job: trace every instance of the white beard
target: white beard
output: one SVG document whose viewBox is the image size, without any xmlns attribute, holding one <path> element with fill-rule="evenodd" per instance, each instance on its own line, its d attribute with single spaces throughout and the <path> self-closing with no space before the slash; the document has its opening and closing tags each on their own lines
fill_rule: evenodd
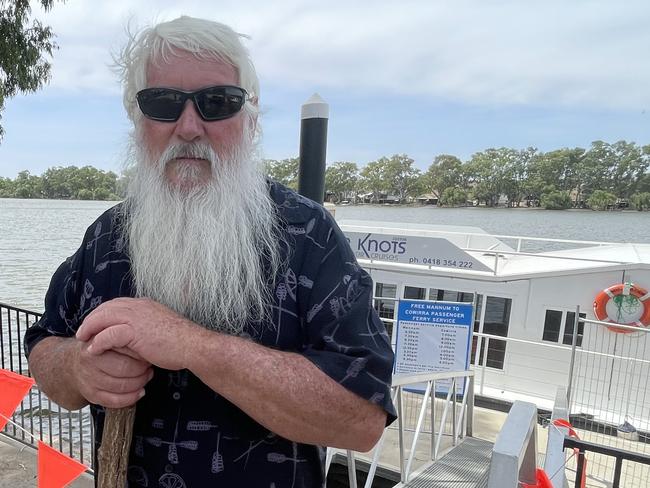
<svg viewBox="0 0 650 488">
<path fill-rule="evenodd" d="M 206 328 L 235 335 L 243 334 L 246 324 L 255 329 L 271 316 L 273 282 L 280 267 L 280 244 L 277 212 L 269 196 L 267 185 L 257 160 L 252 157 L 252 143 L 242 143 L 226 160 L 219 157 L 207 144 L 191 144 L 172 146 L 155 162 L 150 161 L 143 144 L 136 144 L 137 165 L 134 177 L 129 184 L 122 214 L 124 225 L 123 233 L 131 259 L 131 270 L 137 296 L 151 298 Z M 204 158 L 211 161 L 212 178 L 207 182 L 199 181 L 195 166 L 180 167 L 177 173 L 187 184 L 184 188 L 169 184 L 164 177 L 166 162 L 179 155 Z"/>
</svg>

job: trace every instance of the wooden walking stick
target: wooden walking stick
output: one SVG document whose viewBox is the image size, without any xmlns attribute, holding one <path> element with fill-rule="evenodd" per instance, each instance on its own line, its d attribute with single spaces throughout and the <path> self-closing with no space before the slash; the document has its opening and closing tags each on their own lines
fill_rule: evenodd
<svg viewBox="0 0 650 488">
<path fill-rule="evenodd" d="M 127 481 L 127 470 L 135 416 L 136 406 L 134 405 L 129 407 L 116 409 L 106 408 L 104 425 L 101 445 L 98 454 L 99 473 L 98 488 L 125 488 Z"/>
</svg>

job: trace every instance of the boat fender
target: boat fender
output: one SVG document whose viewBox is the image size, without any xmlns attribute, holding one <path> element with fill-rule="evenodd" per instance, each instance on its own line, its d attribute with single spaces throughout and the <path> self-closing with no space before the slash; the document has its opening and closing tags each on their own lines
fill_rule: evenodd
<svg viewBox="0 0 650 488">
<path fill-rule="evenodd" d="M 595 315 L 598 320 L 640 327 L 650 325 L 650 294 L 644 289 L 630 282 L 613 285 L 600 292 L 596 297 L 594 303 L 594 311 Z M 626 323 L 617 322 L 620 318 L 614 318 L 609 314 L 614 315 L 613 310 L 620 311 L 623 304 L 621 302 L 626 297 L 632 297 L 632 304 L 637 307 L 641 305 L 643 309 L 639 318 Z M 608 328 L 614 332 L 621 333 L 630 333 L 634 331 L 613 327 Z M 608 314 L 608 303 L 610 311 Z"/>
</svg>

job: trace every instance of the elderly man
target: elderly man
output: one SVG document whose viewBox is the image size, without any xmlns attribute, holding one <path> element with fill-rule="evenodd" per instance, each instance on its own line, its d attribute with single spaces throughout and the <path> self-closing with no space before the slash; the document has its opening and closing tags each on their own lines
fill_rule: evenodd
<svg viewBox="0 0 650 488">
<path fill-rule="evenodd" d="M 120 58 L 126 111 L 134 124 L 132 149 L 137 165 L 125 202 L 105 212 L 88 230 L 80 249 L 57 269 L 46 297 L 44 318 L 27 331 L 25 341 L 31 372 L 47 395 L 70 410 L 91 404 L 99 445 L 105 408 L 138 404 L 128 470 L 129 486 L 200 487 L 206 486 L 287 487 L 324 485 L 324 445 L 365 451 L 372 447 L 395 414 L 389 395 L 393 355 L 385 330 L 371 306 L 372 281 L 357 264 L 344 236 L 324 208 L 263 177 L 254 149 L 258 125 L 258 84 L 253 65 L 237 34 L 224 24 L 184 17 L 146 29 L 129 41 Z"/>
</svg>

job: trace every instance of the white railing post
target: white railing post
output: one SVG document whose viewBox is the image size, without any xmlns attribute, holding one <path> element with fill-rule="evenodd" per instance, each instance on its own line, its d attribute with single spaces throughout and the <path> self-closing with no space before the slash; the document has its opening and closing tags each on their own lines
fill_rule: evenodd
<svg viewBox="0 0 650 488">
<path fill-rule="evenodd" d="M 406 482 L 405 476 L 404 463 L 404 427 L 403 414 L 404 416 L 403 404 L 402 387 L 398 386 L 398 391 L 397 395 L 398 403 L 398 424 L 399 432 L 398 430 L 399 448 L 400 474 L 401 481 L 402 483 Z"/>
<path fill-rule="evenodd" d="M 567 483 L 565 470 L 566 458 L 566 452 L 564 448 L 564 438 L 569 432 L 569 428 L 553 424 L 555 420 L 561 419 L 569 421 L 569 413 L 566 390 L 560 387 L 557 391 L 553 410 L 549 426 L 546 453 L 544 465 L 544 471 L 547 473 L 554 488 L 567 488 Z"/>
<path fill-rule="evenodd" d="M 527 402 L 515 401 L 510 411 L 502 429 L 498 436 L 493 448 L 488 481 L 488 488 L 518 488 L 520 481 L 525 483 L 536 484 L 536 459 L 537 447 L 536 432 L 537 410 L 536 405 Z"/>
<path fill-rule="evenodd" d="M 348 472 L 349 484 L 350 488 L 357 488 L 356 469 L 356 464 L 355 459 L 354 452 L 350 450 L 347 450 L 348 468 Z"/>
</svg>

